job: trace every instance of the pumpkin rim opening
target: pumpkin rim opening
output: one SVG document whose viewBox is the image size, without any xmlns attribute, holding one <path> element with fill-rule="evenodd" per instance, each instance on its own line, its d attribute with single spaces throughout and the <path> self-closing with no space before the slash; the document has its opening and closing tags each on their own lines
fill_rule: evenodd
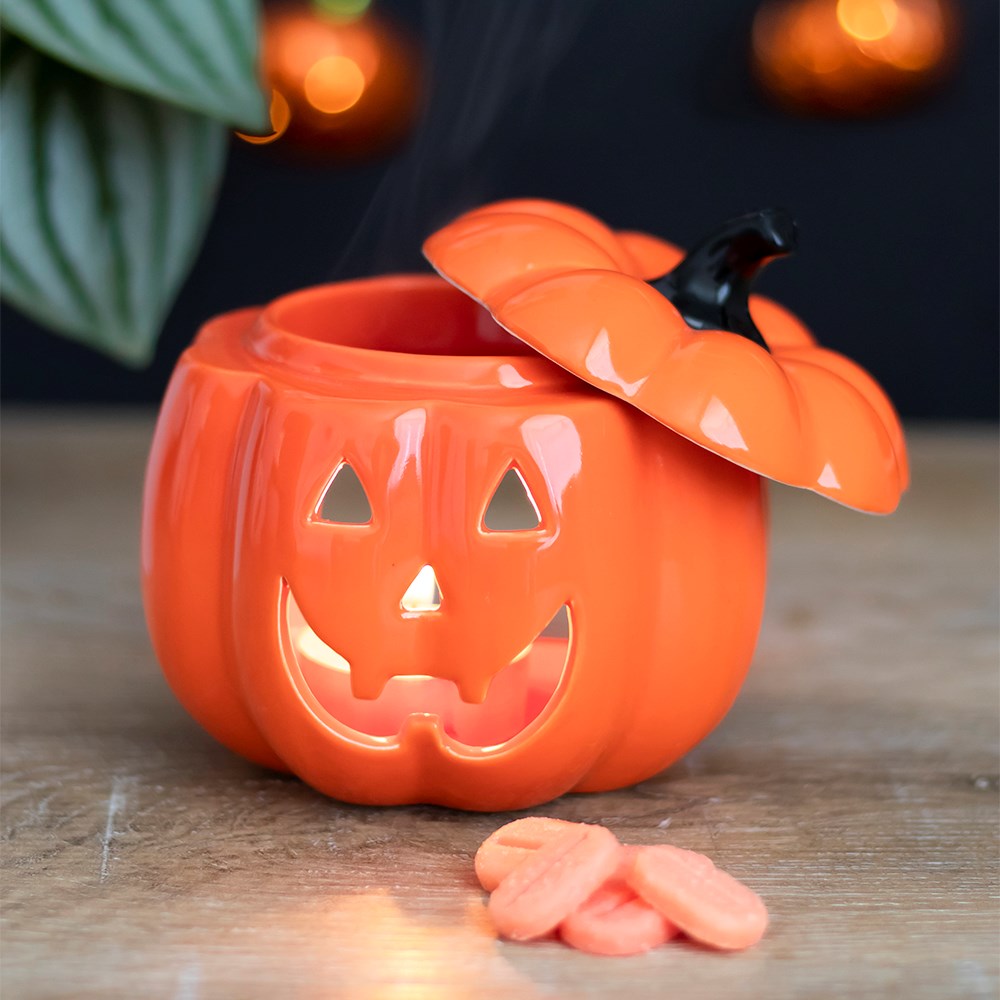
<svg viewBox="0 0 1000 1000">
<path fill-rule="evenodd" d="M 279 297 L 256 312 L 250 325 L 241 333 L 242 345 L 258 366 L 275 367 L 313 384 L 336 386 L 339 393 L 354 394 L 366 385 L 378 384 L 383 392 L 391 385 L 407 392 L 447 390 L 451 397 L 484 391 L 509 395 L 535 391 L 590 391 L 589 387 L 512 334 L 494 320 L 487 309 L 436 274 L 391 274 L 314 286 Z"/>
<path fill-rule="evenodd" d="M 447 358 L 537 358 L 539 353 L 499 325 L 480 304 L 436 275 L 403 276 L 390 275 L 313 287 L 283 296 L 270 303 L 264 314 L 271 327 L 306 341 L 382 354 L 399 354 Z"/>
</svg>

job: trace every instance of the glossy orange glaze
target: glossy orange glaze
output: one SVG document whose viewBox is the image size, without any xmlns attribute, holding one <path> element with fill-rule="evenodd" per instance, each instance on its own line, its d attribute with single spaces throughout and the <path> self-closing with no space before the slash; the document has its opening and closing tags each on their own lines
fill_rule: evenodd
<svg viewBox="0 0 1000 1000">
<path fill-rule="evenodd" d="M 365 804 L 427 802 L 484 811 L 527 807 L 572 790 L 605 790 L 647 778 L 681 756 L 717 724 L 735 697 L 751 658 L 763 606 L 767 530 L 761 478 L 693 444 L 606 393 L 598 392 L 509 336 L 477 304 L 436 277 L 396 276 L 315 288 L 209 322 L 177 366 L 159 418 L 148 470 L 143 517 L 143 584 L 149 627 L 162 667 L 182 703 L 219 740 L 257 762 L 291 771 L 327 795 Z M 520 472 L 539 513 L 536 529 L 487 530 L 483 515 L 498 483 L 512 466 Z M 332 523 L 320 516 L 321 498 L 336 469 L 346 461 L 355 471 L 371 506 L 371 520 L 362 524 Z M 421 567 L 431 565 L 440 585 L 440 607 L 407 612 L 400 599 Z M 563 604 L 570 610 L 571 638 L 536 637 Z"/>
<path fill-rule="evenodd" d="M 647 282 L 673 268 L 683 254 L 670 244 L 640 233 L 617 234 L 580 210 L 546 201 L 518 200 L 474 209 L 425 241 L 425 254 L 442 276 L 487 307 L 498 323 L 530 346 L 595 387 L 634 406 L 701 447 L 768 478 L 812 490 L 848 506 L 879 514 L 894 510 L 909 477 L 903 432 L 890 402 L 872 377 L 847 358 L 819 347 L 799 320 L 777 304 L 755 296 L 750 308 L 769 350 L 733 332 L 691 329 L 671 302 Z"/>
</svg>

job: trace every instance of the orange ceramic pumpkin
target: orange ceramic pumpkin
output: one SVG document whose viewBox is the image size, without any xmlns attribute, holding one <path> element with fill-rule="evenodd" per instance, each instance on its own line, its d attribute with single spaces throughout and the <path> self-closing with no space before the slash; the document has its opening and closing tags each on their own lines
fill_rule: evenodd
<svg viewBox="0 0 1000 1000">
<path fill-rule="evenodd" d="M 388 277 L 309 290 L 210 322 L 180 361 L 164 403 L 149 465 L 144 513 L 143 564 L 147 615 L 156 651 L 173 689 L 198 721 L 229 747 L 263 764 L 292 771 L 326 794 L 364 804 L 423 802 L 490 810 L 530 806 L 568 791 L 612 789 L 650 776 L 683 754 L 716 724 L 734 699 L 753 651 L 764 595 L 765 518 L 761 480 L 567 374 L 502 331 L 478 305 L 436 277 Z M 537 511 L 537 527 L 493 531 L 484 518 L 495 489 L 511 468 L 519 474 Z M 363 487 L 372 513 L 367 523 L 338 523 L 324 514 L 324 493 L 347 464 Z M 438 581 L 441 601 L 409 608 L 403 597 L 428 565 Z M 569 636 L 540 635 L 562 607 L 568 608 Z"/>
<path fill-rule="evenodd" d="M 527 807 L 570 791 L 600 791 L 640 781 L 679 758 L 713 728 L 733 701 L 749 664 L 763 606 L 766 530 L 762 475 L 784 479 L 866 510 L 889 511 L 907 482 L 905 447 L 892 407 L 869 375 L 842 357 L 820 349 L 794 317 L 762 299 L 749 301 L 749 280 L 763 263 L 790 248 L 793 231 L 781 212 L 760 213 L 727 226 L 688 254 L 643 234 L 616 234 L 585 213 L 549 202 L 522 201 L 481 208 L 435 234 L 425 248 L 440 277 L 385 277 L 308 290 L 209 322 L 177 367 L 163 406 L 150 459 L 144 504 L 143 577 L 148 622 L 163 669 L 183 704 L 218 739 L 257 762 L 291 771 L 331 796 L 365 804 L 435 803 L 484 811 Z M 490 520 L 494 494 L 512 477 L 532 518 L 515 526 Z M 348 481 L 361 493 L 359 517 L 330 499 Z M 568 624 L 561 635 L 546 630 L 562 613 Z"/>
</svg>

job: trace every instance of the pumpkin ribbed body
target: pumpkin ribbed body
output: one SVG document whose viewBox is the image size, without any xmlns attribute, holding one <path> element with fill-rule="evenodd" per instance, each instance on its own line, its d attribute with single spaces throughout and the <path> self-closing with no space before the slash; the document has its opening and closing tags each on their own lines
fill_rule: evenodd
<svg viewBox="0 0 1000 1000">
<path fill-rule="evenodd" d="M 147 476 L 143 526 L 143 588 L 153 644 L 174 691 L 196 719 L 222 742 L 258 763 L 289 770 L 329 796 L 366 804 L 426 802 L 486 811 L 527 807 L 571 790 L 598 791 L 643 780 L 678 758 L 717 724 L 737 693 L 751 658 L 763 605 L 767 532 L 761 478 L 691 443 L 620 401 L 592 389 L 509 337 L 475 303 L 435 277 L 392 277 L 317 288 L 208 323 L 177 367 L 160 415 Z M 509 530 L 491 529 L 484 515 L 499 482 L 514 469 L 537 512 L 537 524 Z M 371 517 L 357 524 L 324 516 L 324 496 L 339 469 L 349 465 L 365 494 Z M 439 589 L 436 599 L 413 607 L 403 598 L 429 566 Z M 545 625 L 562 610 L 569 634 L 548 636 Z"/>
</svg>

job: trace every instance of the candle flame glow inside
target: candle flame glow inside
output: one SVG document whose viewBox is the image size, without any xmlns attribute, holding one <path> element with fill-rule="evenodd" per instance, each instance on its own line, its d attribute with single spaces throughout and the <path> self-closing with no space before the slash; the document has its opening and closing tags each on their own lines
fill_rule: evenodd
<svg viewBox="0 0 1000 1000">
<path fill-rule="evenodd" d="M 294 638 L 294 643 L 299 653 L 313 662 L 340 673 L 350 674 L 350 664 L 342 655 L 322 641 L 310 627 L 302 626 L 297 631 Z M 523 660 L 530 654 L 534 645 L 532 640 L 509 662 L 513 664 Z M 427 680 L 433 678 L 423 675 L 400 675 L 399 679 L 410 680 Z"/>
<path fill-rule="evenodd" d="M 441 607 L 442 596 L 434 570 L 430 565 L 425 565 L 419 571 L 403 595 L 401 602 L 401 607 L 404 612 L 410 614 L 418 614 L 437 610 Z"/>
<path fill-rule="evenodd" d="M 309 659 L 330 669 L 343 673 L 350 673 L 350 666 L 347 660 L 320 639 L 311 628 L 305 626 L 299 629 L 294 641 L 299 652 Z"/>
</svg>

